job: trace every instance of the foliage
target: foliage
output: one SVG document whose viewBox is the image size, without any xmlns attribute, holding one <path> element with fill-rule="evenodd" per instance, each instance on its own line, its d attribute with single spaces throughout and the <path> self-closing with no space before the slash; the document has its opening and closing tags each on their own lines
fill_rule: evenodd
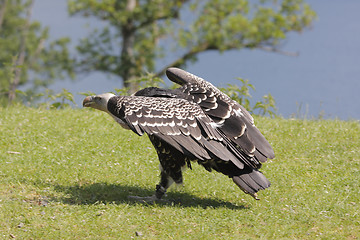
<svg viewBox="0 0 360 240">
<path fill-rule="evenodd" d="M 360 234 L 360 196 L 358 187 L 360 180 L 360 127 L 359 122 L 351 121 L 346 122 L 334 120 L 325 121 L 292 120 L 256 117 L 254 121 L 274 147 L 276 158 L 264 164 L 262 170 L 272 183 L 270 188 L 260 193 L 261 201 L 256 201 L 244 193 L 227 177 L 215 172 L 209 173 L 199 166 L 193 165 L 193 169 L 185 172 L 185 186 L 170 189 L 167 197 L 168 203 L 151 205 L 133 202 L 128 199 L 129 194 L 145 196 L 152 194 L 158 179 L 158 160 L 151 144 L 145 137 L 139 137 L 131 132 L 123 129 L 105 113 L 80 109 L 49 110 L 11 107 L 0 109 L 0 156 L 1 162 L 0 177 L 0 234 L 3 239 L 128 239 L 134 238 L 155 239 L 357 239 Z"/>
<path fill-rule="evenodd" d="M 19 90 L 16 91 L 19 97 L 19 98 L 23 99 L 23 101 L 26 105 L 42 109 L 63 109 L 71 107 L 76 104 L 74 98 L 73 94 L 66 89 L 63 88 L 61 92 L 57 93 L 54 93 L 54 91 L 50 89 L 46 89 L 42 92 L 35 95 L 33 95 L 29 97 L 26 92 Z M 88 95 L 85 93 L 80 93 L 80 94 L 84 95 Z M 36 100 L 41 99 L 41 102 Z"/>
<path fill-rule="evenodd" d="M 0 101 L 2 105 L 6 105 L 11 101 L 16 101 L 16 90 L 20 87 L 26 85 L 26 96 L 33 98 L 39 88 L 49 85 L 56 78 L 60 78 L 66 75 L 72 76 L 72 62 L 69 58 L 69 55 L 66 47 L 69 40 L 68 38 L 63 38 L 47 44 L 48 36 L 48 28 L 41 27 L 40 23 L 36 21 L 31 21 L 31 17 L 33 4 L 33 0 L 16 0 L 12 1 L 4 0 L 0 0 Z"/>
<path fill-rule="evenodd" d="M 141 1 L 133 0 L 121 1 L 107 0 L 103 1 L 85 0 L 68 0 L 69 14 L 97 18 L 103 22 L 105 26 L 101 29 L 96 29 L 86 38 L 82 39 L 78 47 L 78 51 L 81 57 L 77 65 L 77 71 L 100 71 L 113 74 L 124 80 L 124 86 L 133 92 L 139 87 L 131 80 L 142 75 L 146 72 L 156 72 L 160 77 L 169 66 L 181 67 L 192 61 L 196 61 L 198 55 L 205 51 L 215 50 L 222 52 L 233 49 L 251 48 L 257 48 L 269 51 L 281 52 L 277 46 L 285 38 L 288 32 L 300 32 L 311 24 L 316 15 L 303 0 L 258 0 L 254 1 L 244 0 L 228 0 L 224 1 L 214 0 L 201 1 L 197 0 L 184 0 L 168 1 L 164 0 L 148 1 Z M 156 62 L 166 56 L 169 64 L 161 69 L 156 69 Z M 169 54 L 173 49 L 175 54 Z"/>
<path fill-rule="evenodd" d="M 276 104 L 275 100 L 271 94 L 265 95 L 261 101 L 257 101 L 253 107 L 252 107 L 250 102 L 251 98 L 250 89 L 255 90 L 255 87 L 249 83 L 249 80 L 245 80 L 241 78 L 236 79 L 242 82 L 240 87 L 235 84 L 228 84 L 226 88 L 220 88 L 221 91 L 225 93 L 234 100 L 241 104 L 246 109 L 251 113 L 256 113 L 263 116 L 268 115 L 272 117 L 276 117 Z"/>
<path fill-rule="evenodd" d="M 263 116 L 267 114 L 268 114 L 272 117 L 276 116 L 276 112 L 277 108 L 276 107 L 276 103 L 274 97 L 270 94 L 263 96 L 262 101 L 257 101 L 253 109 L 255 110 L 257 109 L 259 110 L 259 114 Z M 272 108 L 273 110 L 270 109 Z"/>
<path fill-rule="evenodd" d="M 53 109 L 63 109 L 71 106 L 68 102 L 75 104 L 74 97 L 72 93 L 71 93 L 67 90 L 63 88 L 61 92 L 54 95 L 55 94 L 47 94 L 46 98 L 49 99 L 44 102 L 45 106 L 47 106 L 48 105 L 48 108 Z M 47 102 L 51 101 L 53 102 L 49 105 L 47 103 Z"/>
</svg>

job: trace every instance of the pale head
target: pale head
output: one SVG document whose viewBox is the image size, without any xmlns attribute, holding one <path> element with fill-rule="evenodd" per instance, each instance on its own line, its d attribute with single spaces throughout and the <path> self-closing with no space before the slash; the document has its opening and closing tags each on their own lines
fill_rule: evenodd
<svg viewBox="0 0 360 240">
<path fill-rule="evenodd" d="M 114 97 L 115 95 L 111 93 L 103 93 L 103 94 L 91 96 L 87 96 L 83 101 L 83 107 L 89 107 L 93 108 L 106 112 L 108 112 L 107 107 L 108 102 L 110 98 Z"/>
</svg>

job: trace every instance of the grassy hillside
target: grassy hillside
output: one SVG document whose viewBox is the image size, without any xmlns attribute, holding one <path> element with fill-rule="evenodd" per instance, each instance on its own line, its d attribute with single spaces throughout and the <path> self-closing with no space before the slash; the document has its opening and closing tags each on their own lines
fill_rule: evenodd
<svg viewBox="0 0 360 240">
<path fill-rule="evenodd" d="M 158 181 L 158 161 L 154 150 L 146 137 L 139 137 L 129 131 L 123 130 L 108 116 L 104 113 L 82 109 L 78 110 L 40 110 L 24 108 L 0 109 L 0 239 L 122 239 L 139 238 L 148 239 L 294 239 L 360 239 L 360 127 L 357 121 L 317 121 L 256 118 L 257 125 L 275 148 L 276 158 L 264 165 L 262 170 L 272 183 L 272 187 L 259 193 L 261 200 L 256 201 L 238 189 L 229 178 L 218 173 L 209 173 L 196 164 L 185 173 L 185 183 L 183 187 L 171 189 L 167 197 L 171 203 L 150 205 L 129 201 L 127 195 L 151 195 Z"/>
</svg>

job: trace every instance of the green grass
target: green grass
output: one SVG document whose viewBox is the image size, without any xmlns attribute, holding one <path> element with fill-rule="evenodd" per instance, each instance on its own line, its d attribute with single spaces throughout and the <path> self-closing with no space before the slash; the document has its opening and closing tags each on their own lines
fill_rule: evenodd
<svg viewBox="0 0 360 240">
<path fill-rule="evenodd" d="M 256 118 L 257 125 L 275 148 L 276 158 L 263 166 L 262 170 L 272 183 L 272 187 L 259 193 L 261 200 L 256 201 L 238 189 L 229 178 L 218 173 L 210 173 L 193 163 L 193 170 L 186 171 L 184 187 L 170 189 L 167 198 L 172 202 L 152 205 L 129 201 L 127 195 L 151 195 L 158 181 L 158 161 L 154 150 L 146 137 L 139 137 L 129 131 L 123 130 L 107 115 L 100 112 L 81 109 L 54 110 L 52 111 L 17 107 L 0 110 L 0 238 L 9 239 L 158 239 L 360 239 L 360 122 L 331 120 L 296 120 Z"/>
</svg>

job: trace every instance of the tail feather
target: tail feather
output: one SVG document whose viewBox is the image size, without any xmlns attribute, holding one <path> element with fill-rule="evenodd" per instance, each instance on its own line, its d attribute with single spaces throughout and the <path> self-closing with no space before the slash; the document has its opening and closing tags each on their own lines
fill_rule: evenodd
<svg viewBox="0 0 360 240">
<path fill-rule="evenodd" d="M 232 178 L 235 184 L 239 186 L 239 188 L 245 192 L 246 193 L 251 195 L 252 196 L 257 200 L 258 200 L 257 195 L 256 193 L 260 190 L 266 189 L 266 188 L 270 187 L 270 183 L 263 174 L 259 171 L 254 169 L 252 172 L 239 175 L 240 176 L 233 176 Z"/>
</svg>

